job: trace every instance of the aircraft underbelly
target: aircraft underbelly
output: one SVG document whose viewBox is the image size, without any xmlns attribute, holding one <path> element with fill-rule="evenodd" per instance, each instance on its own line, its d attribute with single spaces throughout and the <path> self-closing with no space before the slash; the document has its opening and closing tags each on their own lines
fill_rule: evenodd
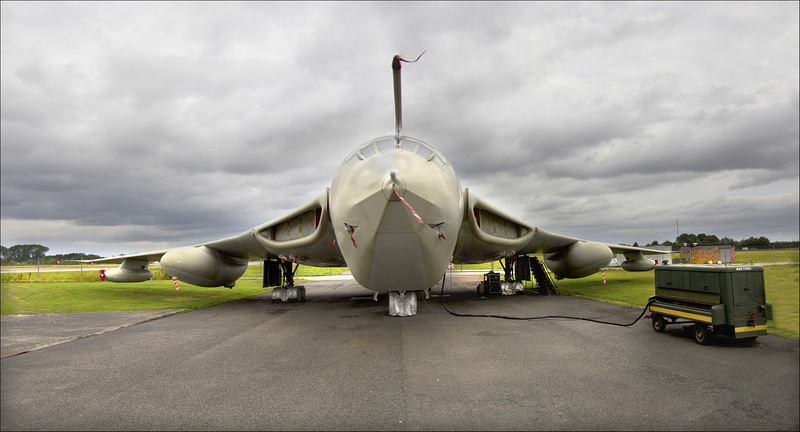
<svg viewBox="0 0 800 432">
<path fill-rule="evenodd" d="M 381 292 L 411 290 L 422 290 L 430 287 L 426 274 L 419 234 L 421 227 L 419 223 L 413 219 L 408 209 L 399 201 L 388 201 L 375 237 L 375 244 L 372 269 L 369 285 L 370 289 Z"/>
<path fill-rule="evenodd" d="M 428 281 L 422 256 L 422 252 L 419 240 L 415 233 L 385 233 L 376 235 L 375 251 L 369 288 L 378 292 L 423 290 L 429 288 L 433 283 Z"/>
</svg>

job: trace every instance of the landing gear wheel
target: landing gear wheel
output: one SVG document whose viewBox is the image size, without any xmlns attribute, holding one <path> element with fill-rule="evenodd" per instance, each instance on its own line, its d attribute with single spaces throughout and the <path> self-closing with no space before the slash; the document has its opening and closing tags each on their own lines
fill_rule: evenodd
<svg viewBox="0 0 800 432">
<path fill-rule="evenodd" d="M 710 345 L 710 332 L 707 326 L 703 325 L 695 325 L 692 330 L 695 342 L 701 345 Z"/>
<path fill-rule="evenodd" d="M 654 331 L 660 333 L 665 331 L 666 323 L 664 318 L 662 315 L 653 313 L 655 314 L 652 314 L 652 326 Z"/>
</svg>

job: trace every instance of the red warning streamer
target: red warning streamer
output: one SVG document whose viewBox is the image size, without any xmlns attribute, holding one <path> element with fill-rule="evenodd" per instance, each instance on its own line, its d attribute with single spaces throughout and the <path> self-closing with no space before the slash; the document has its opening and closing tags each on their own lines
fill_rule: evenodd
<svg viewBox="0 0 800 432">
<path fill-rule="evenodd" d="M 399 198 L 410 210 L 415 218 L 417 219 L 419 223 L 424 223 L 420 216 L 417 213 L 413 208 L 400 194 L 394 186 L 393 189 Z"/>
<path fill-rule="evenodd" d="M 355 241 L 353 237 L 353 234 L 355 230 L 353 227 L 346 223 L 345 222 L 345 227 L 349 234 L 354 247 L 357 248 L 356 242 Z"/>
</svg>

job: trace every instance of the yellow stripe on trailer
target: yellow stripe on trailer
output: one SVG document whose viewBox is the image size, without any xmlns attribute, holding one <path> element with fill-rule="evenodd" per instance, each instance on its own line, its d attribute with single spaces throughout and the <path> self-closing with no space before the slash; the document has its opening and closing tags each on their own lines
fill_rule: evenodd
<svg viewBox="0 0 800 432">
<path fill-rule="evenodd" d="M 758 326 L 736 327 L 735 329 L 735 333 L 739 333 L 757 331 L 766 331 L 768 326 L 764 325 L 758 325 Z"/>
<path fill-rule="evenodd" d="M 676 316 L 706 323 L 711 323 L 712 321 L 711 317 L 685 312 L 668 309 L 656 306 L 650 306 L 651 312 L 656 312 Z M 752 331 L 750 330 L 743 330 L 746 331 Z"/>
</svg>

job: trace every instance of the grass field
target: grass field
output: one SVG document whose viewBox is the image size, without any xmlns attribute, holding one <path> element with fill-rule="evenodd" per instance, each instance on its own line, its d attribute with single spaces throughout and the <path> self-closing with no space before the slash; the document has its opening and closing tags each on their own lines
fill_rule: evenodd
<svg viewBox="0 0 800 432">
<path fill-rule="evenodd" d="M 175 289 L 171 281 L 155 280 L 137 283 L 33 282 L 5 282 L 0 285 L 0 314 L 35 314 L 135 310 L 162 309 L 178 308 L 199 309 L 268 292 L 270 288 L 261 288 L 261 280 L 244 279 L 239 281 L 234 289 L 197 287 L 189 284 L 179 284 L 179 290 Z"/>
<path fill-rule="evenodd" d="M 796 263 L 800 262 L 800 249 L 795 248 L 793 249 L 759 250 L 750 250 L 746 251 L 742 250 L 736 250 L 734 261 L 734 263 L 762 263 L 785 262 Z"/>
<path fill-rule="evenodd" d="M 31 271 L 12 273 L 4 273 L 0 274 L 0 282 L 4 283 L 11 282 L 101 282 L 98 269 L 89 270 L 85 269 L 81 272 L 79 271 L 42 271 L 44 272 Z M 308 276 L 331 275 L 339 274 L 348 270 L 346 267 L 324 268 L 305 266 L 300 266 L 295 275 L 297 277 Z M 245 278 L 261 278 L 263 275 L 263 268 L 259 265 L 250 265 L 243 276 Z M 171 280 L 171 277 L 160 269 L 151 267 L 150 269 L 153 274 L 153 280 Z M 48 267 L 49 270 L 53 267 Z"/>
</svg>

